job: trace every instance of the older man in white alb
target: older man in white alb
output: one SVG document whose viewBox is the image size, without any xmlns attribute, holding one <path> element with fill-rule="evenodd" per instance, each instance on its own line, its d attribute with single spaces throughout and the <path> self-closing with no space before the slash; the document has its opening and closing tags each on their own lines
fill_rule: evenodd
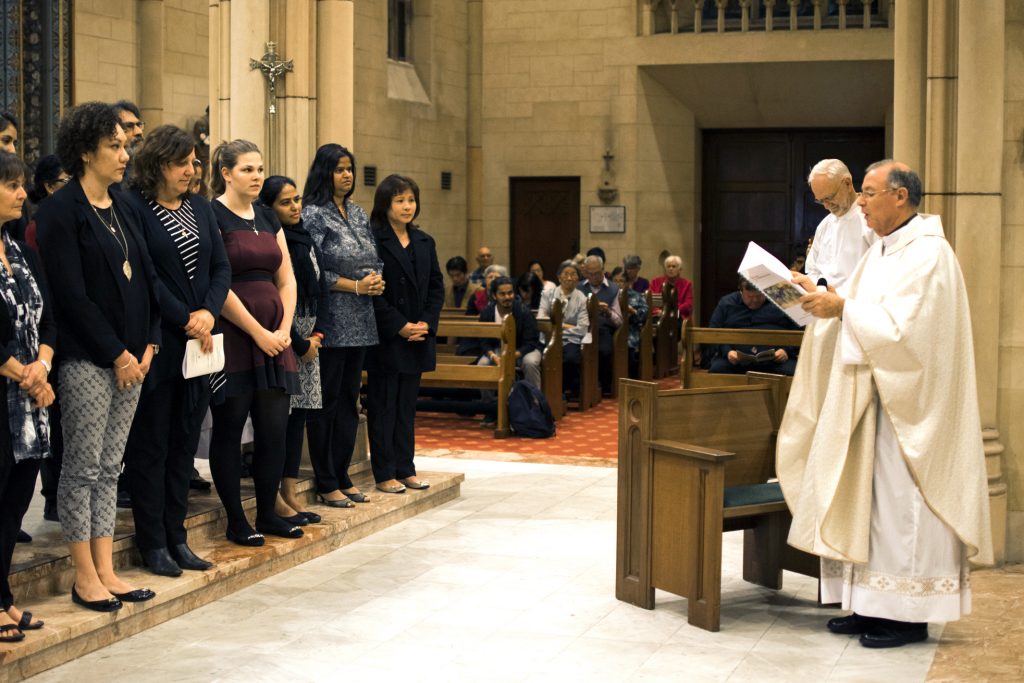
<svg viewBox="0 0 1024 683">
<path fill-rule="evenodd" d="M 830 212 L 819 224 L 806 259 L 805 272 L 814 284 L 824 277 L 828 285 L 839 287 L 846 281 L 867 249 L 877 240 L 877 236 L 865 223 L 861 209 L 856 203 L 857 197 L 849 169 L 842 161 L 835 159 L 825 159 L 816 163 L 809 173 L 808 183 L 817 202 Z"/>
</svg>

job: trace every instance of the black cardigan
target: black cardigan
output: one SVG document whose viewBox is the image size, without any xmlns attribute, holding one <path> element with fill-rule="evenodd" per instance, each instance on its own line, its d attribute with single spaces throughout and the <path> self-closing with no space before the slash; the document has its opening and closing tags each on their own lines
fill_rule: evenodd
<svg viewBox="0 0 1024 683">
<path fill-rule="evenodd" d="M 149 205 L 149 201 L 139 191 L 133 191 L 128 195 L 142 218 L 141 228 L 155 272 L 161 319 L 161 353 L 154 358 L 149 374 L 157 381 L 173 377 L 181 378 L 181 365 L 188 336 L 183 329 L 193 311 L 206 308 L 217 320 L 227 295 L 231 280 L 231 268 L 216 219 L 209 201 L 197 195 L 190 195 L 184 200 L 190 202 L 199 230 L 199 249 L 196 270 L 190 279 L 174 240 Z"/>
<path fill-rule="evenodd" d="M 114 189 L 109 192 L 127 237 L 135 242 L 141 266 L 132 278 L 141 278 L 147 289 L 147 297 L 141 310 L 129 310 L 129 284 L 122 270 L 123 254 L 110 246 L 109 232 L 92 210 L 78 178 L 74 178 L 40 205 L 36 218 L 39 250 L 53 296 L 61 359 L 86 360 L 100 367 L 112 367 L 114 361 L 126 348 L 140 360 L 147 344 L 161 344 L 160 315 L 155 271 L 139 229 L 144 220 L 130 200 Z M 137 339 L 128 339 L 132 323 L 145 330 Z"/>
</svg>

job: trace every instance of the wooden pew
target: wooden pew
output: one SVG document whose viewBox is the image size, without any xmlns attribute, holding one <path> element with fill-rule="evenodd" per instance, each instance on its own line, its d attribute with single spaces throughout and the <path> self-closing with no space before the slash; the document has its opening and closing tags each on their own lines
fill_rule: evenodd
<svg viewBox="0 0 1024 683">
<path fill-rule="evenodd" d="M 700 344 L 737 344 L 750 345 L 767 348 L 784 346 L 791 347 L 800 347 L 804 331 L 721 328 L 704 328 L 687 326 L 684 331 L 684 343 L 685 357 L 690 360 Z M 746 383 L 745 375 L 715 374 L 692 367 L 692 362 L 683 363 L 682 374 L 682 387 L 687 388 L 742 385 Z M 786 396 L 793 378 L 778 375 L 785 378 Z"/>
<path fill-rule="evenodd" d="M 638 349 L 639 357 L 639 379 L 651 382 L 654 378 L 654 337 L 656 318 L 653 313 L 655 306 L 661 307 L 661 294 L 655 294 L 648 290 L 645 295 L 649 313 L 641 329 Z"/>
<path fill-rule="evenodd" d="M 679 372 L 679 319 L 676 288 L 670 283 L 665 281 L 662 292 L 661 313 L 655 323 L 653 335 L 654 355 L 654 378 L 662 378 Z"/>
<path fill-rule="evenodd" d="M 652 610 L 656 588 L 688 598 L 688 623 L 715 632 L 720 626 L 722 533 L 744 529 L 743 579 L 773 589 L 781 589 L 783 568 L 817 576 L 817 559 L 787 547 L 785 541 L 791 519 L 777 484 L 766 483 L 773 475 L 778 409 L 775 403 L 778 389 L 768 384 L 659 391 L 656 384 L 623 379 L 619 416 L 618 495 L 616 578 L 616 598 Z M 755 377 L 756 382 L 776 380 Z"/>
<path fill-rule="evenodd" d="M 628 342 L 629 332 L 628 293 L 624 290 L 620 290 L 618 299 L 623 322 L 613 335 L 613 359 L 611 396 L 614 400 L 618 395 L 618 379 L 629 377 L 629 351 Z"/>
<path fill-rule="evenodd" d="M 598 371 L 599 361 L 598 346 L 599 342 L 598 323 L 600 317 L 598 297 L 592 296 L 588 298 L 587 308 L 590 325 L 590 342 L 581 345 L 580 393 L 578 406 L 580 411 L 584 411 L 600 403 L 602 397 Z"/>
<path fill-rule="evenodd" d="M 559 300 L 554 300 L 549 318 L 537 318 L 538 329 L 543 333 L 546 340 L 541 368 L 542 378 L 542 390 L 547 400 L 555 420 L 559 420 L 566 413 L 566 407 L 563 395 L 563 314 L 563 303 Z"/>
<path fill-rule="evenodd" d="M 487 389 L 497 391 L 497 418 L 494 438 L 503 438 L 509 436 L 508 396 L 515 379 L 515 319 L 509 314 L 502 324 L 479 322 L 465 316 L 461 319 L 444 318 L 439 322 L 438 335 L 447 337 L 492 338 L 501 340 L 500 362 L 498 366 L 477 366 L 472 357 L 439 355 L 436 369 L 422 375 L 421 386 L 429 387 Z"/>
</svg>

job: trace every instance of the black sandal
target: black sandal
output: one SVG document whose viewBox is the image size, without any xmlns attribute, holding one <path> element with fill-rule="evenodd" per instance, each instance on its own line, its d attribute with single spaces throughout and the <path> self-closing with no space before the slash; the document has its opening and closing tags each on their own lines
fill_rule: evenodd
<svg viewBox="0 0 1024 683">
<path fill-rule="evenodd" d="M 20 619 L 17 624 L 19 629 L 23 631 L 28 630 L 36 630 L 40 629 L 44 626 L 44 622 L 41 620 L 33 622 L 32 619 L 33 614 L 29 611 L 23 611 Z"/>
<path fill-rule="evenodd" d="M 25 639 L 25 634 L 21 632 L 18 625 L 14 624 L 7 624 L 0 627 L 0 643 L 12 643 L 19 642 Z M 17 635 L 5 635 L 10 631 L 18 631 Z"/>
<path fill-rule="evenodd" d="M 344 498 L 336 500 L 332 500 L 325 498 L 325 496 L 321 494 L 317 494 L 320 503 L 333 508 L 355 508 L 355 503 L 348 498 Z"/>
</svg>

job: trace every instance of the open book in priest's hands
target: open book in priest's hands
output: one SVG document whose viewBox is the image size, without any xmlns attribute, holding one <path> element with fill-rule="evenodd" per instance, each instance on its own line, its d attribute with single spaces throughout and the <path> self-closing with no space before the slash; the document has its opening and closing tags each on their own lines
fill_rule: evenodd
<svg viewBox="0 0 1024 683">
<path fill-rule="evenodd" d="M 802 287 L 793 283 L 790 269 L 770 253 L 754 242 L 750 242 L 737 272 L 757 287 L 772 303 L 778 307 L 799 325 L 805 326 L 814 320 L 814 316 L 803 310 L 798 300 L 808 292 Z"/>
</svg>

